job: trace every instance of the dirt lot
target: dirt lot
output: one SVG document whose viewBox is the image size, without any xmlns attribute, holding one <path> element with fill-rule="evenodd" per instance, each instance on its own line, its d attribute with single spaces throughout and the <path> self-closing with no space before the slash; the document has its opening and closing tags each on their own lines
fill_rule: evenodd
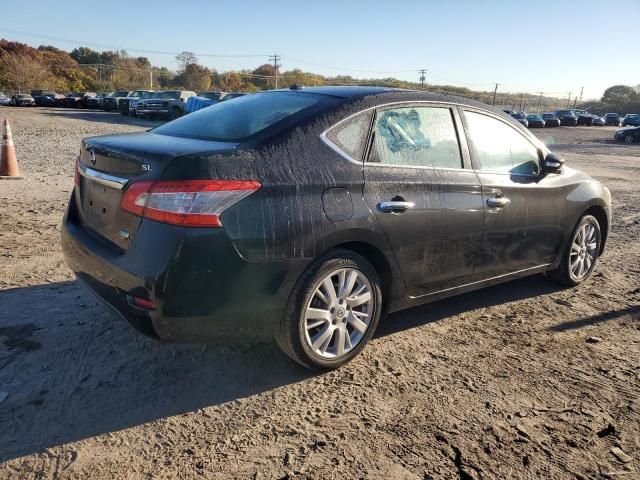
<svg viewBox="0 0 640 480">
<path fill-rule="evenodd" d="M 607 253 L 588 282 L 576 289 L 565 290 L 537 276 L 385 317 L 377 335 L 361 356 L 339 371 L 316 376 L 294 365 L 271 344 L 232 346 L 176 346 L 145 339 L 101 307 L 76 284 L 64 264 L 59 245 L 60 222 L 73 185 L 73 162 L 82 136 L 147 129 L 153 122 L 134 121 L 112 114 L 57 110 L 0 108 L 0 116 L 10 118 L 25 180 L 0 184 L 0 478 L 245 478 L 528 479 L 640 479 L 640 146 L 610 142 L 614 128 L 582 127 L 541 130 L 537 133 L 564 155 L 569 164 L 585 170 L 611 187 L 615 216 Z"/>
</svg>

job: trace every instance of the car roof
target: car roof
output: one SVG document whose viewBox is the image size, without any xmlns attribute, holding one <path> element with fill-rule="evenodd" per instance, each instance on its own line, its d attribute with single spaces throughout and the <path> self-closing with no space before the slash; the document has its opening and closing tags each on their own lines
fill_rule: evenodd
<svg viewBox="0 0 640 480">
<path fill-rule="evenodd" d="M 325 86 L 323 87 L 307 87 L 292 89 L 282 89 L 259 92 L 257 94 L 269 92 L 291 92 L 313 94 L 321 94 L 344 99 L 348 102 L 366 99 L 370 106 L 382 105 L 390 103 L 420 101 L 439 102 L 479 108 L 496 113 L 503 117 L 511 117 L 497 107 L 478 101 L 454 95 L 429 92 L 430 91 L 368 86 Z"/>
</svg>

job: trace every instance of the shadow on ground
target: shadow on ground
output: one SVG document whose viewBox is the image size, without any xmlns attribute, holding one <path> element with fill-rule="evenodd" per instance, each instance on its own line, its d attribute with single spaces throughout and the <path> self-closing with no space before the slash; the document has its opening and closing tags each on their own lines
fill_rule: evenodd
<svg viewBox="0 0 640 480">
<path fill-rule="evenodd" d="M 9 394 L 0 404 L 0 462 L 70 442 L 239 399 L 311 378 L 313 374 L 293 363 L 272 343 L 236 346 L 222 345 L 175 345 L 162 343 L 142 336 L 94 302 L 74 281 L 0 291 L 0 390 Z M 539 275 L 389 315 L 381 323 L 377 333 L 381 337 L 439 320 L 467 311 L 551 293 L 559 288 Z"/>
</svg>

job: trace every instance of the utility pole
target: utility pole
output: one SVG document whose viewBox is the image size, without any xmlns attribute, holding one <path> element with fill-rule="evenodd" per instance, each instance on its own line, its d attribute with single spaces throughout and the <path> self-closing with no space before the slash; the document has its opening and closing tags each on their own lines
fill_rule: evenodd
<svg viewBox="0 0 640 480">
<path fill-rule="evenodd" d="M 543 92 L 539 92 L 538 91 L 539 95 L 537 103 L 536 112 L 539 113 L 540 113 L 540 107 L 541 99 Z"/>
<path fill-rule="evenodd" d="M 499 83 L 495 83 L 495 87 L 493 95 L 492 105 L 495 105 L 496 95 L 499 84 L 500 85 Z"/>
<path fill-rule="evenodd" d="M 275 89 L 278 89 L 278 69 L 280 65 L 278 63 L 281 58 L 278 54 L 275 54 L 269 57 L 270 61 L 273 61 L 274 65 L 275 75 Z"/>
<path fill-rule="evenodd" d="M 571 93 L 573 92 L 569 92 L 568 95 L 567 108 L 570 108 L 570 103 Z"/>
<path fill-rule="evenodd" d="M 417 71 L 420 74 L 419 79 L 420 82 L 422 87 L 424 87 L 424 83 L 426 78 L 425 76 L 428 70 L 426 69 L 421 69 Z"/>
<path fill-rule="evenodd" d="M 520 96 L 519 110 L 522 111 L 523 111 L 523 93 L 521 93 Z"/>
<path fill-rule="evenodd" d="M 149 71 L 150 91 L 151 90 L 153 90 L 153 73 L 151 68 Z"/>
</svg>

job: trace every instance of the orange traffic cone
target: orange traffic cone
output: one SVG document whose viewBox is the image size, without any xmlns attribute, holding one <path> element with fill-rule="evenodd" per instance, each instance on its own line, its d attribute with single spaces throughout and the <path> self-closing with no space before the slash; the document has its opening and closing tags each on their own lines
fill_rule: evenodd
<svg viewBox="0 0 640 480">
<path fill-rule="evenodd" d="M 4 121 L 4 130 L 1 155 L 0 160 L 0 180 L 9 179 L 23 179 L 19 171 L 10 125 L 6 118 Z"/>
</svg>

